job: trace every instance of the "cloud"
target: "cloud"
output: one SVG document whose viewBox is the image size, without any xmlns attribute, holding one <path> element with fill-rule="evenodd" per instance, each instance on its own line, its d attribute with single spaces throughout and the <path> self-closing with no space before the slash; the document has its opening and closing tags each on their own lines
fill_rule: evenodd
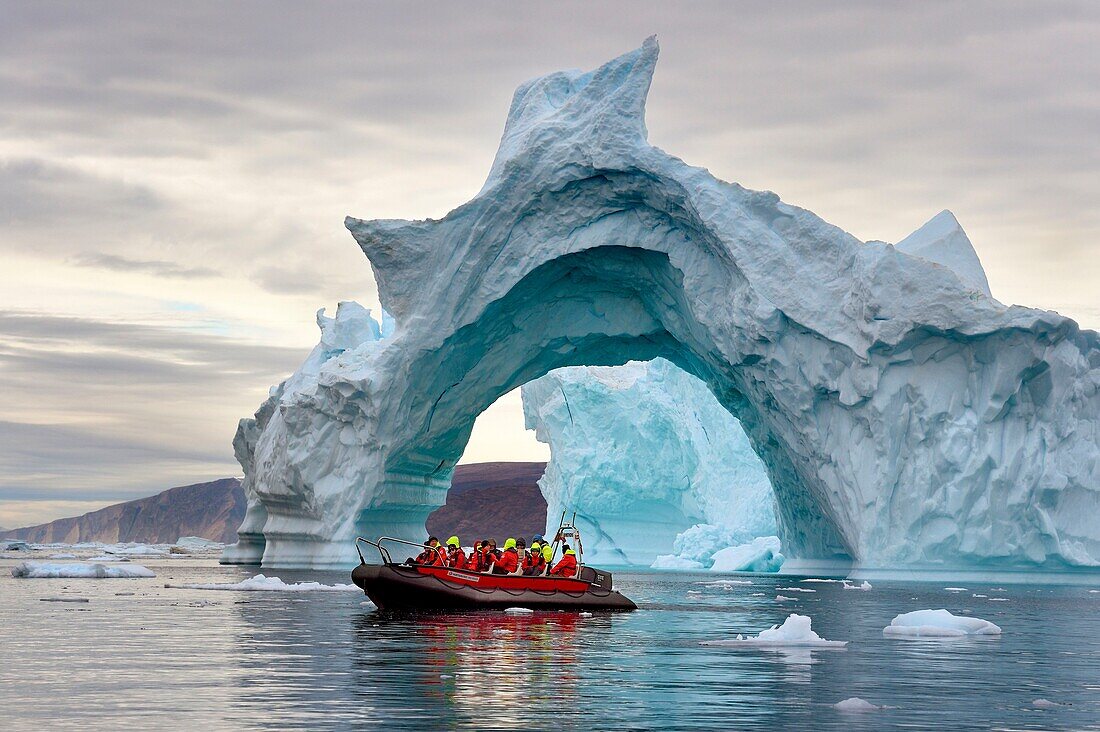
<svg viewBox="0 0 1100 732">
<path fill-rule="evenodd" d="M 5 395 L 0 414 L 0 501 L 58 500 L 65 498 L 111 502 L 148 494 L 198 479 L 238 474 L 230 446 L 237 419 L 252 413 L 266 395 L 267 387 L 286 377 L 306 355 L 302 349 L 272 346 L 198 332 L 185 327 L 102 320 L 40 313 L 0 311 L 0 392 Z"/>
<path fill-rule="evenodd" d="M 92 252 L 76 256 L 73 261 L 77 266 L 107 269 L 120 272 L 128 272 L 145 273 L 161 277 L 188 279 L 220 276 L 219 272 L 211 268 L 205 267 L 187 267 L 171 262 L 160 260 L 140 260 L 98 252 Z"/>
</svg>

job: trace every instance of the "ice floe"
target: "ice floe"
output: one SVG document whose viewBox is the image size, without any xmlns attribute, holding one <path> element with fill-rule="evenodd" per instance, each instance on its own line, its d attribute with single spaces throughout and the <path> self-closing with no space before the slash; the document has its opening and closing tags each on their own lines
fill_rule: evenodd
<svg viewBox="0 0 1100 732">
<path fill-rule="evenodd" d="M 71 559 L 76 559 L 76 555 L 69 553 L 61 553 L 57 554 L 52 554 L 49 558 L 54 560 Z"/>
<path fill-rule="evenodd" d="M 1062 704 L 1043 698 L 1032 700 L 1031 704 L 1033 707 L 1043 709 L 1060 707 Z"/>
<path fill-rule="evenodd" d="M 998 635 L 1002 632 L 1000 627 L 982 618 L 956 616 L 944 609 L 925 609 L 897 615 L 883 631 L 884 636 L 907 638 L 953 638 L 977 635 Z"/>
<path fill-rule="evenodd" d="M 65 564 L 30 562 L 23 562 L 11 569 L 12 577 L 23 578 L 150 578 L 156 576 L 152 571 L 141 565 L 131 564 L 124 566 L 107 566 L 97 563 L 71 563 Z"/>
<path fill-rule="evenodd" d="M 832 705 L 837 711 L 859 713 L 881 710 L 882 707 L 869 702 L 859 697 L 851 697 Z"/>
<path fill-rule="evenodd" d="M 806 588 L 790 587 L 778 587 L 777 590 L 780 591 L 789 591 L 807 593 L 815 593 L 818 591 L 811 589 Z"/>
<path fill-rule="evenodd" d="M 695 583 L 711 587 L 731 588 L 738 585 L 751 585 L 754 583 L 750 580 L 724 579 L 723 580 L 707 581 Z"/>
<path fill-rule="evenodd" d="M 864 581 L 859 585 L 855 585 L 845 581 L 842 586 L 846 590 L 857 590 L 868 591 L 872 589 L 872 585 L 868 581 Z"/>
<path fill-rule="evenodd" d="M 246 591 L 310 592 L 315 591 L 363 591 L 354 584 L 345 584 L 327 585 L 316 582 L 308 582 L 288 584 L 278 577 L 267 577 L 261 573 L 237 583 L 182 583 L 176 584 L 166 583 L 165 588 L 201 590 Z"/>
<path fill-rule="evenodd" d="M 716 572 L 734 572 L 738 571 L 761 572 L 777 572 L 785 559 L 780 551 L 781 547 L 780 540 L 776 536 L 759 537 L 748 543 L 719 550 L 712 555 L 712 563 L 710 570 Z"/>
<path fill-rule="evenodd" d="M 514 614 L 529 614 L 535 611 L 529 608 L 517 607 L 509 607 L 504 610 L 505 613 Z"/>
<path fill-rule="evenodd" d="M 226 547 L 223 543 L 196 536 L 185 536 L 178 539 L 172 546 L 191 552 L 221 552 Z"/>
<path fill-rule="evenodd" d="M 670 555 L 658 555 L 651 565 L 651 568 L 658 569 L 689 570 L 699 570 L 704 568 L 703 564 L 697 561 L 682 556 L 669 554 Z"/>
<path fill-rule="evenodd" d="M 779 594 L 775 598 L 776 601 L 793 601 L 799 598 L 786 596 Z"/>
<path fill-rule="evenodd" d="M 731 647 L 782 647 L 827 648 L 844 648 L 848 641 L 833 641 L 824 639 L 811 629 L 811 617 L 791 613 L 781 626 L 773 625 L 770 629 L 762 631 L 759 635 L 746 637 L 740 634 L 734 639 L 703 641 L 700 645 Z"/>
</svg>

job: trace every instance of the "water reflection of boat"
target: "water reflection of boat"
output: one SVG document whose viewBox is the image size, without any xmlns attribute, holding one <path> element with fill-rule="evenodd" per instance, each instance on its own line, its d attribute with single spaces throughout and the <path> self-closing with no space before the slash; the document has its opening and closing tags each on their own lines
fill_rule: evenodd
<svg viewBox="0 0 1100 732">
<path fill-rule="evenodd" d="M 384 537 L 375 542 L 360 538 L 356 540 L 357 550 L 360 541 L 377 549 L 383 560 L 381 564 L 367 564 L 360 550 L 361 564 L 352 571 L 352 579 L 380 609 L 501 609 L 514 607 L 536 610 L 635 610 L 635 603 L 614 589 L 610 572 L 579 564 L 575 577 L 548 576 L 499 575 L 446 567 L 396 563 L 383 543 L 392 542 L 422 547 L 402 540 Z"/>
</svg>

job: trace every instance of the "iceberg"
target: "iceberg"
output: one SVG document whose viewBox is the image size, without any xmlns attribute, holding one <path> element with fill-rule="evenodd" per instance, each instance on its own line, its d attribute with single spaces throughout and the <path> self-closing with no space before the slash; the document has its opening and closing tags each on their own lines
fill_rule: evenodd
<svg viewBox="0 0 1100 732">
<path fill-rule="evenodd" d="M 786 571 L 825 574 L 853 570 L 1032 572 L 1036 578 L 1100 568 L 1100 335 L 1056 313 L 1003 304 L 990 297 L 967 264 L 947 256 L 965 247 L 945 216 L 907 243 L 865 242 L 766 191 L 733 185 L 648 144 L 644 105 L 659 53 L 653 39 L 594 70 L 555 72 L 521 84 L 513 98 L 496 158 L 481 192 L 439 220 L 344 220 L 371 263 L 386 316 L 381 327 L 360 316 L 321 321 L 322 342 L 295 376 L 277 388 L 252 419 L 243 421 L 234 444 L 245 471 L 249 504 L 239 541 L 223 558 L 272 566 L 343 567 L 356 564 L 355 535 L 421 538 L 427 515 L 442 503 L 477 416 L 500 397 L 561 367 L 621 365 L 663 357 L 704 384 L 720 405 L 736 417 L 769 477 Z M 354 332 L 348 349 L 340 345 L 342 320 Z"/>
<path fill-rule="evenodd" d="M 981 618 L 955 616 L 943 608 L 936 610 L 920 610 L 897 615 L 883 631 L 884 636 L 904 638 L 954 638 L 968 636 L 1001 635 L 1001 627 Z"/>
<path fill-rule="evenodd" d="M 30 562 L 22 562 L 11 569 L 12 577 L 21 578 L 50 579 L 55 578 L 148 578 L 155 577 L 154 573 L 143 565 L 129 564 L 125 566 L 107 566 L 97 563 L 71 563 L 65 564 Z"/>
<path fill-rule="evenodd" d="M 759 635 L 746 637 L 739 635 L 734 639 L 705 641 L 700 645 L 713 646 L 740 647 L 754 646 L 761 647 L 795 647 L 829 649 L 838 649 L 846 646 L 848 641 L 835 641 L 823 639 L 811 629 L 811 617 L 791 613 L 781 626 L 773 625 L 770 629 L 762 631 Z"/>
<path fill-rule="evenodd" d="M 180 583 L 176 584 L 166 583 L 164 587 L 175 589 L 233 591 L 301 592 L 332 591 L 342 592 L 347 591 L 363 591 L 354 584 L 345 584 L 327 585 L 315 582 L 293 583 L 289 584 L 277 577 L 268 577 L 262 574 L 258 574 L 252 577 L 237 583 Z"/>
<path fill-rule="evenodd" d="M 708 565 L 714 550 L 777 532 L 773 494 L 766 470 L 736 418 L 720 404 L 704 383 L 662 358 L 646 363 L 632 362 L 619 367 L 577 367 L 558 369 L 521 387 L 526 428 L 534 430 L 537 439 L 550 445 L 551 459 L 539 484 L 548 505 L 547 536 L 553 535 L 562 512 L 575 513 L 584 538 L 585 562 L 603 565 L 653 565 L 659 553 L 676 546 L 685 566 Z M 693 556 L 686 547 L 703 547 Z"/>
</svg>

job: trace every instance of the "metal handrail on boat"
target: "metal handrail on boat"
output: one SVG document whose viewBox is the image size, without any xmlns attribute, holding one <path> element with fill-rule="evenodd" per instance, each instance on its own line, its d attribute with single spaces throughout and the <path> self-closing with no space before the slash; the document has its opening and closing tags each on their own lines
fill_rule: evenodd
<svg viewBox="0 0 1100 732">
<path fill-rule="evenodd" d="M 392 558 L 389 551 L 381 544 L 386 541 L 404 544 L 422 549 L 432 549 L 426 542 L 422 544 L 393 537 L 382 536 L 375 542 L 362 537 L 356 537 L 355 543 L 356 549 L 362 564 L 366 564 L 365 559 L 359 546 L 359 542 L 363 542 L 374 547 L 379 553 L 382 559 L 385 564 L 393 564 Z"/>
</svg>

